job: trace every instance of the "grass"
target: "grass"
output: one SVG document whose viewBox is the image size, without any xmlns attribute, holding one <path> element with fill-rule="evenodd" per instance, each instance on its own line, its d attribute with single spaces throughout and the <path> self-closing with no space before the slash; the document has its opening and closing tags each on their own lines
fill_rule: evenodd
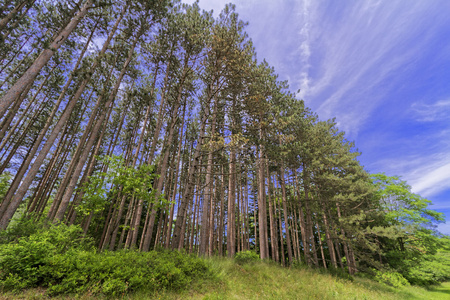
<svg viewBox="0 0 450 300">
<path fill-rule="evenodd" d="M 128 299 L 136 300 L 141 299 L 251 299 L 384 299 L 449 299 L 450 293 L 450 282 L 429 289 L 413 286 L 396 289 L 366 278 L 355 277 L 353 281 L 343 279 L 315 270 L 304 268 L 293 269 L 283 268 L 275 264 L 262 262 L 251 265 L 240 266 L 227 259 L 214 258 L 210 260 L 211 267 L 216 270 L 217 280 L 199 283 L 180 293 L 161 292 L 149 297 L 144 294 L 131 295 Z"/>
<path fill-rule="evenodd" d="M 428 289 L 413 286 L 396 289 L 376 282 L 366 278 L 355 277 L 353 281 L 336 277 L 319 271 L 305 268 L 283 268 L 273 263 L 261 262 L 241 266 L 228 259 L 213 258 L 208 260 L 211 267 L 215 273 L 214 277 L 193 284 L 184 290 L 175 292 L 171 291 L 161 291 L 149 293 L 142 290 L 130 295 L 124 295 L 118 298 L 131 300 L 144 299 L 266 299 L 400 299 L 450 299 L 450 281 Z M 44 289 L 31 289 L 17 295 L 11 294 L 0 295 L 0 299 L 47 299 Z M 61 296 L 53 299 L 108 299 L 99 295 L 94 298 L 90 295 L 80 295 L 76 296 Z"/>
</svg>

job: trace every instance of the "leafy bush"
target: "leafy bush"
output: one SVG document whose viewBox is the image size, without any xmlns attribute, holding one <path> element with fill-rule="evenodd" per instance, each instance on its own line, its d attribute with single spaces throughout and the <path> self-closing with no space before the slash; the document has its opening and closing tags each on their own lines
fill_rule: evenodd
<svg viewBox="0 0 450 300">
<path fill-rule="evenodd" d="M 403 275 L 397 272 L 386 271 L 384 272 L 376 270 L 375 271 L 376 275 L 375 276 L 375 280 L 381 283 L 383 283 L 397 288 L 400 287 L 405 286 L 409 286 L 410 284 L 407 279 L 404 278 Z"/>
<path fill-rule="evenodd" d="M 207 276 L 211 273 L 203 259 L 176 251 L 140 252 L 127 250 L 98 253 L 90 247 L 90 243 L 82 238 L 82 232 L 79 226 L 67 226 L 62 225 L 52 225 L 46 230 L 41 230 L 27 237 L 21 237 L 17 241 L 6 244 L 0 245 L 0 288 L 4 291 L 19 291 L 26 288 L 41 286 L 47 288 L 47 293 L 51 295 L 75 293 L 79 294 L 86 293 L 96 294 L 101 293 L 108 296 L 119 296 L 134 290 L 141 289 L 152 291 L 163 289 L 181 289 L 189 285 L 193 280 Z"/>
<path fill-rule="evenodd" d="M 2 288 L 7 290 L 11 288 L 34 287 L 38 285 L 45 280 L 41 268 L 49 264 L 52 258 L 62 254 L 71 249 L 82 249 L 89 246 L 89 239 L 83 238 L 81 228 L 77 226 L 56 225 L 52 225 L 47 229 L 41 228 L 42 224 L 32 227 L 28 221 L 14 228 L 10 232 L 6 232 L 3 237 L 6 240 L 13 239 L 13 242 L 0 245 L 0 268 L 2 271 L 0 274 L 0 284 Z M 23 232 L 25 236 L 13 238 L 18 232 Z M 14 285 L 13 282 L 20 279 L 23 283 L 19 285 Z"/>
<path fill-rule="evenodd" d="M 259 261 L 259 255 L 253 251 L 247 250 L 248 251 L 243 251 L 239 252 L 236 254 L 234 259 L 237 264 L 242 265 L 247 264 L 251 264 L 256 262 Z"/>
<path fill-rule="evenodd" d="M 14 241 L 17 242 L 19 238 L 27 237 L 41 230 L 45 227 L 50 226 L 44 221 L 40 221 L 36 222 L 32 217 L 28 217 L 23 215 L 23 216 L 19 218 L 16 222 L 11 223 L 6 230 L 0 231 L 0 244 L 4 244 L 9 243 Z"/>
<path fill-rule="evenodd" d="M 409 269 L 409 270 L 404 276 L 411 284 L 425 286 L 436 284 L 446 281 L 450 280 L 450 253 L 442 251 L 435 255 L 431 256 L 426 259 L 419 264 L 417 264 Z"/>
</svg>

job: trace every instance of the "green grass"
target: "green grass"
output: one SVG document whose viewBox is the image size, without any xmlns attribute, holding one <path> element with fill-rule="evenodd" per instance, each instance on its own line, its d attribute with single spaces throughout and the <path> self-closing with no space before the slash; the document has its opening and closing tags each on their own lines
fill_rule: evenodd
<svg viewBox="0 0 450 300">
<path fill-rule="evenodd" d="M 141 290 L 129 295 L 123 295 L 118 299 L 128 299 L 132 300 L 143 299 L 283 299 L 406 299 L 450 299 L 450 281 L 427 289 L 425 288 L 412 286 L 396 289 L 365 278 L 355 277 L 353 281 L 336 277 L 319 271 L 305 268 L 283 268 L 273 263 L 259 262 L 252 264 L 239 265 L 228 259 L 215 258 L 207 260 L 214 272 L 214 276 L 196 282 L 180 291 L 158 291 L 148 292 Z M 31 289 L 16 295 L 11 293 L 0 295 L 0 299 L 48 299 L 43 289 Z M 109 297 L 86 295 L 73 296 L 59 296 L 54 299 L 111 299 Z"/>
<path fill-rule="evenodd" d="M 142 293 L 131 295 L 128 299 L 217 299 L 381 299 L 385 300 L 390 299 L 450 299 L 450 282 L 444 283 L 440 286 L 432 287 L 428 289 L 412 286 L 397 289 L 374 281 L 369 279 L 356 277 L 352 281 L 309 269 L 293 269 L 283 268 L 275 264 L 262 262 L 251 265 L 240 266 L 232 261 L 227 259 L 212 258 L 210 263 L 217 276 L 217 280 L 199 283 L 184 291 L 178 293 L 162 292 L 149 296 Z"/>
</svg>

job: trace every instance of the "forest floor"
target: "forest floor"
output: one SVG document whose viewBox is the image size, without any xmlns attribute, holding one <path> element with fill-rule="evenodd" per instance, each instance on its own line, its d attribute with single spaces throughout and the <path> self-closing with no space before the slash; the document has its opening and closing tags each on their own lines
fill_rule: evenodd
<svg viewBox="0 0 450 300">
<path fill-rule="evenodd" d="M 269 263 L 260 263 L 248 264 L 241 266 L 228 259 L 211 259 L 212 268 L 216 271 L 216 278 L 195 283 L 181 291 L 164 291 L 154 292 L 138 291 L 132 294 L 119 296 L 118 299 L 128 299 L 132 300 L 145 299 L 285 299 L 404 299 L 410 300 L 415 299 L 450 299 L 450 281 L 428 288 L 413 286 L 394 288 L 366 278 L 356 277 L 352 280 L 344 279 L 314 270 L 298 268 L 285 268 Z M 0 299 L 49 299 L 45 294 L 45 289 L 32 289 L 19 294 L 0 294 Z M 111 299 L 101 296 L 81 295 L 73 296 L 59 296 L 51 299 Z"/>
</svg>

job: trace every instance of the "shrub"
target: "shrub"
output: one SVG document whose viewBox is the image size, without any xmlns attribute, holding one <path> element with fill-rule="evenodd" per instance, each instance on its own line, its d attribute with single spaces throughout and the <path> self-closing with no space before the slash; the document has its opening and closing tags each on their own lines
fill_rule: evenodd
<svg viewBox="0 0 450 300">
<path fill-rule="evenodd" d="M 0 244 L 4 244 L 13 242 L 17 242 L 19 238 L 28 237 L 40 231 L 44 228 L 47 228 L 51 225 L 47 221 L 43 220 L 38 221 L 34 220 L 33 216 L 27 216 L 23 215 L 16 220 L 11 222 L 7 229 L 0 231 Z"/>
<path fill-rule="evenodd" d="M 447 253 L 439 253 L 431 257 L 427 260 L 421 262 L 408 270 L 408 272 L 404 275 L 408 280 L 411 284 L 426 286 L 440 283 L 441 282 L 448 281 L 450 278 L 450 256 L 444 254 Z"/>
<path fill-rule="evenodd" d="M 152 291 L 163 289 L 170 289 L 175 290 L 185 288 L 194 280 L 198 278 L 204 278 L 212 273 L 207 266 L 206 261 L 195 256 L 190 256 L 178 251 L 162 251 L 142 252 L 127 250 L 99 253 L 89 247 L 89 242 L 80 237 L 82 233 L 78 226 L 52 225 L 49 229 L 40 231 L 27 237 L 19 238 L 16 242 L 0 245 L 0 288 L 4 291 L 19 291 L 26 288 L 41 286 L 46 288 L 49 295 L 84 293 L 96 294 L 101 293 L 108 296 L 119 296 L 129 292 L 141 289 Z"/>
<path fill-rule="evenodd" d="M 253 251 L 247 250 L 248 251 L 243 251 L 239 252 L 236 254 L 234 259 L 237 264 L 242 265 L 247 264 L 251 264 L 256 262 L 259 261 L 259 255 Z"/>
<path fill-rule="evenodd" d="M 408 286 L 410 285 L 407 279 L 404 278 L 403 275 L 397 272 L 386 271 L 384 272 L 376 270 L 375 271 L 376 275 L 375 276 L 375 280 L 381 283 L 383 283 L 397 288 L 400 287 L 404 286 Z"/>
<path fill-rule="evenodd" d="M 18 237 L 12 242 L 0 245 L 0 285 L 4 290 L 19 289 L 27 287 L 34 287 L 49 281 L 48 276 L 54 272 L 51 267 L 53 259 L 58 258 L 63 254 L 65 260 L 69 260 L 73 256 L 69 255 L 64 255 L 69 250 L 82 249 L 89 246 L 89 239 L 82 238 L 82 230 L 79 226 L 52 225 L 47 229 L 31 226 L 26 221 L 25 226 L 20 226 L 11 231 L 17 233 L 17 228 L 28 228 L 27 233 L 35 232 L 28 236 Z M 19 279 L 24 283 L 20 285 L 13 285 L 14 280 Z M 13 237 L 11 233 L 6 234 L 7 240 Z"/>
</svg>

